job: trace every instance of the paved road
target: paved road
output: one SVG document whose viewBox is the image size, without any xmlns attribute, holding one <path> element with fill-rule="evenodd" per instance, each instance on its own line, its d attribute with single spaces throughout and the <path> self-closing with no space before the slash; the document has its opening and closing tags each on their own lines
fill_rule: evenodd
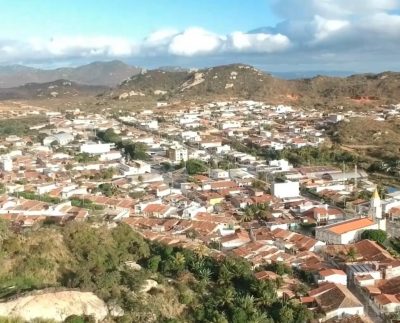
<svg viewBox="0 0 400 323">
<path fill-rule="evenodd" d="M 364 308 L 364 313 L 363 320 L 368 323 L 382 323 L 384 322 L 382 318 L 377 315 L 369 304 L 368 302 L 354 286 L 350 284 L 348 288 L 357 299 L 363 304 Z"/>
</svg>

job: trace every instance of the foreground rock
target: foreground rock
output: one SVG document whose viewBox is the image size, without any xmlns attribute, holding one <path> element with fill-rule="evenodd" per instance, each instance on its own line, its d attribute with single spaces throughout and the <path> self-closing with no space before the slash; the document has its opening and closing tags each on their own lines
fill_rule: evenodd
<svg viewBox="0 0 400 323">
<path fill-rule="evenodd" d="M 0 303 L 0 316 L 9 317 L 19 317 L 25 320 L 29 321 L 37 318 L 50 319 L 61 322 L 65 320 L 68 316 L 75 315 L 91 315 L 95 318 L 97 322 L 101 321 L 107 316 L 108 312 L 106 304 L 94 294 L 89 292 L 69 291 L 37 293 L 31 295 L 20 297 L 6 302 Z"/>
</svg>

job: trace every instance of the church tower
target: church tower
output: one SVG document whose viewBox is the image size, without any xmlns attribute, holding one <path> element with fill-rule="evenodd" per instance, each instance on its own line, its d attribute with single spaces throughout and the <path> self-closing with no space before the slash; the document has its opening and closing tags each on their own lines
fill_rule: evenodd
<svg viewBox="0 0 400 323">
<path fill-rule="evenodd" d="M 383 216 L 381 201 L 379 194 L 377 189 L 375 189 L 370 202 L 369 216 L 378 224 L 378 228 L 382 230 L 386 231 L 386 220 Z"/>
</svg>

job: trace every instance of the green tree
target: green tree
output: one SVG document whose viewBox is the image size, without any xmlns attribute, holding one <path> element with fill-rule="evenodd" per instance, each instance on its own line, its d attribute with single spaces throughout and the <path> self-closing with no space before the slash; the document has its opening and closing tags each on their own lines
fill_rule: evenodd
<svg viewBox="0 0 400 323">
<path fill-rule="evenodd" d="M 207 171 L 207 167 L 205 163 L 203 161 L 195 159 L 190 159 L 186 161 L 186 169 L 188 174 L 190 175 L 194 175 L 203 173 Z"/>
<path fill-rule="evenodd" d="M 386 231 L 378 229 L 369 229 L 362 232 L 361 237 L 363 239 L 367 239 L 375 241 L 382 244 L 383 243 L 387 240 L 388 236 L 386 232 Z"/>
<path fill-rule="evenodd" d="M 347 253 L 347 255 L 346 255 L 350 262 L 351 261 L 355 261 L 357 258 L 357 252 L 355 248 L 354 247 L 350 247 Z"/>
<path fill-rule="evenodd" d="M 159 265 L 161 261 L 161 257 L 158 255 L 154 255 L 156 256 L 153 256 L 147 260 L 147 267 L 150 271 L 155 272 L 157 272 L 159 267 Z"/>
<path fill-rule="evenodd" d="M 279 322 L 286 323 L 290 323 L 294 322 L 294 312 L 292 308 L 288 306 L 285 306 L 281 308 L 279 312 Z"/>
</svg>

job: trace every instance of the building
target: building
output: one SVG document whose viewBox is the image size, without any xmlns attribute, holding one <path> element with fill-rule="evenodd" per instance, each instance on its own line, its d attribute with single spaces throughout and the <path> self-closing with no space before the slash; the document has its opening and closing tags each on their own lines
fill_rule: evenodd
<svg viewBox="0 0 400 323">
<path fill-rule="evenodd" d="M 10 156 L 4 155 L 6 156 L 2 156 L 1 161 L 1 169 L 6 172 L 11 172 L 13 169 L 13 162 Z"/>
<path fill-rule="evenodd" d="M 272 187 L 272 195 L 279 198 L 287 198 L 296 197 L 300 195 L 299 184 L 299 182 L 293 181 L 285 181 L 287 182 L 279 183 L 273 183 L 271 189 Z"/>
<path fill-rule="evenodd" d="M 305 305 L 312 308 L 317 309 L 324 314 L 323 322 L 334 318 L 340 318 L 344 316 L 360 315 L 361 317 L 364 313 L 364 307 L 362 303 L 349 291 L 347 287 L 341 284 L 330 283 L 326 283 L 308 293 L 309 296 L 301 298 L 301 302 Z"/>
<path fill-rule="evenodd" d="M 363 231 L 370 229 L 378 229 L 378 224 L 372 220 L 366 217 L 358 218 L 352 219 L 329 225 L 317 227 L 315 233 L 318 240 L 324 241 L 329 244 L 347 244 L 352 243 L 359 240 Z"/>
<path fill-rule="evenodd" d="M 179 163 L 182 161 L 187 161 L 188 159 L 188 151 L 186 148 L 177 146 L 173 146 L 175 147 L 170 147 L 167 152 L 167 155 L 170 160 L 174 163 Z"/>
<path fill-rule="evenodd" d="M 51 135 L 44 138 L 43 141 L 43 145 L 45 146 L 49 146 L 54 142 L 58 145 L 63 146 L 68 144 L 74 140 L 74 136 L 72 134 L 68 133 L 59 133 L 57 134 Z"/>
<path fill-rule="evenodd" d="M 378 192 L 376 188 L 375 190 L 372 197 L 370 202 L 370 206 L 368 214 L 370 218 L 374 220 L 378 225 L 378 229 L 386 231 L 386 220 L 383 215 L 382 204 L 382 203 Z"/>
<path fill-rule="evenodd" d="M 324 270 L 320 270 L 316 278 L 318 284 L 327 283 L 325 282 L 339 284 L 346 286 L 347 286 L 347 276 L 345 272 L 341 270 L 337 269 L 322 269 Z"/>
<path fill-rule="evenodd" d="M 136 160 L 138 161 L 132 161 L 131 165 L 120 163 L 118 167 L 119 167 L 120 173 L 125 176 L 138 175 L 144 174 L 147 173 L 151 173 L 151 165 L 146 163 L 142 161 Z"/>
<path fill-rule="evenodd" d="M 81 153 L 96 154 L 102 154 L 109 153 L 111 149 L 114 144 L 106 143 L 86 143 L 82 145 L 81 144 L 80 151 Z"/>
</svg>

